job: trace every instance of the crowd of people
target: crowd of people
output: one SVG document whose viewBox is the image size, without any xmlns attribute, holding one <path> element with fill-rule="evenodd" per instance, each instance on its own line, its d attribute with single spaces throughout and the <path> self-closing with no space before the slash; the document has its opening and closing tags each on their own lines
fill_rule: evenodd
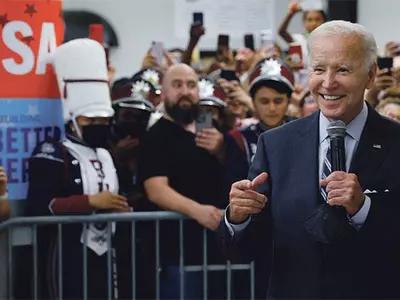
<svg viewBox="0 0 400 300">
<path fill-rule="evenodd" d="M 132 299 L 132 265 L 135 269 L 136 299 L 155 299 L 155 272 L 160 272 L 160 299 L 176 299 L 180 297 L 180 260 L 183 255 L 184 265 L 202 265 L 207 250 L 207 264 L 225 264 L 227 258 L 232 262 L 255 261 L 255 295 L 257 299 L 274 298 L 383 298 L 400 296 L 393 274 L 398 270 L 398 225 L 394 213 L 397 206 L 390 191 L 396 192 L 400 184 L 395 174 L 400 162 L 397 157 L 400 114 L 400 67 L 379 68 L 378 51 L 373 36 L 361 25 L 340 21 L 329 21 L 324 11 L 302 11 L 298 3 L 291 3 L 278 32 L 289 46 L 300 47 L 301 53 L 286 52 L 276 43 L 265 44 L 259 49 L 242 48 L 234 50 L 227 45 L 219 45 L 214 60 L 207 66 L 192 63 L 193 52 L 206 29 L 200 22 L 191 24 L 187 49 L 164 50 L 164 57 L 161 62 L 148 51 L 139 70 L 124 78 L 113 78 L 113 67 L 102 44 L 88 38 L 77 39 L 63 43 L 56 49 L 53 63 L 62 100 L 66 136 L 61 140 L 48 139 L 37 145 L 29 161 L 29 185 L 26 216 L 106 214 L 111 212 L 172 211 L 188 216 L 183 229 L 183 254 L 180 248 L 180 229 L 177 221 L 160 221 L 160 269 L 156 265 L 155 226 L 153 222 L 138 222 L 134 235 L 130 223 L 100 223 L 65 225 L 62 232 L 55 226 L 42 226 L 38 232 L 38 277 L 40 299 L 55 299 L 60 293 L 57 276 L 62 275 L 62 299 L 82 299 L 85 291 L 90 299 L 106 299 L 111 292 L 113 299 Z M 329 147 L 325 130 L 332 119 L 346 122 L 349 138 L 346 142 L 347 172 L 324 174 L 324 158 Z M 184 276 L 184 299 L 203 299 L 203 272 L 186 272 Z M 208 299 L 226 298 L 226 273 L 211 271 L 208 277 Z M 249 299 L 249 273 L 235 271 L 232 279 L 232 298 Z M 319 206 L 327 216 L 334 215 L 337 232 L 329 235 L 319 220 L 311 225 L 304 220 L 320 214 Z M 290 34 L 287 30 L 293 15 L 303 13 L 305 34 Z M 0 211 L 9 212 L 6 196 L 6 174 L 0 169 Z M 393 58 L 400 55 L 400 43 L 389 42 L 382 57 Z M 344 207 L 347 215 L 333 214 L 329 209 L 338 206 Z M 114 278 L 110 292 L 107 282 L 110 267 Z M 320 187 L 324 187 L 324 202 L 320 196 Z M 375 194 L 365 194 L 366 189 L 375 190 Z M 109 252 L 112 257 L 112 265 L 107 264 Z M 133 244 L 137 255 L 131 258 Z M 88 272 L 82 272 L 85 260 Z M 63 255 L 58 257 L 60 244 Z M 60 260 L 63 267 L 59 273 Z"/>
</svg>

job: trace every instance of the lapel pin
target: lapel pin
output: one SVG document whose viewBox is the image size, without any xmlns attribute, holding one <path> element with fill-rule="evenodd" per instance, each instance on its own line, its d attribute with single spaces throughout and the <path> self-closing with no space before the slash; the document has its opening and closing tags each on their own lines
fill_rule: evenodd
<svg viewBox="0 0 400 300">
<path fill-rule="evenodd" d="M 381 149 L 381 145 L 377 144 L 373 144 L 373 148 L 380 149 Z"/>
</svg>

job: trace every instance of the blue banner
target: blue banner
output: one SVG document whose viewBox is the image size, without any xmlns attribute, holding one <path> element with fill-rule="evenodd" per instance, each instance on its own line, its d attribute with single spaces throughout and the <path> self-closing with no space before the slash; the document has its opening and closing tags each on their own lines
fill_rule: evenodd
<svg viewBox="0 0 400 300">
<path fill-rule="evenodd" d="M 8 178 L 8 188 L 9 200 L 21 200 L 26 199 L 28 183 L 28 162 L 32 152 L 36 145 L 47 138 L 53 138 L 60 139 L 64 134 L 64 124 L 62 114 L 61 101 L 58 99 L 20 99 L 16 98 L 8 99 L 3 99 L 0 99 L 0 154 L 1 152 L 0 164 L 7 170 Z M 43 172 L 48 172 L 51 170 L 43 170 Z"/>
</svg>

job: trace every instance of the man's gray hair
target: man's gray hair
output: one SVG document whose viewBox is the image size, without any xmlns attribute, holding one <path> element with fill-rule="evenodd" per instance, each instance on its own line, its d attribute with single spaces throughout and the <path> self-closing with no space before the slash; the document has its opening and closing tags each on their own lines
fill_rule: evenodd
<svg viewBox="0 0 400 300">
<path fill-rule="evenodd" d="M 312 31 L 308 39 L 308 46 L 309 54 L 311 54 L 311 47 L 314 38 L 322 36 L 350 35 L 355 35 L 359 36 L 362 42 L 362 46 L 364 55 L 364 66 L 368 71 L 377 58 L 377 47 L 375 39 L 372 33 L 368 29 L 363 26 L 359 24 L 346 21 L 339 20 L 335 20 L 324 23 Z"/>
</svg>

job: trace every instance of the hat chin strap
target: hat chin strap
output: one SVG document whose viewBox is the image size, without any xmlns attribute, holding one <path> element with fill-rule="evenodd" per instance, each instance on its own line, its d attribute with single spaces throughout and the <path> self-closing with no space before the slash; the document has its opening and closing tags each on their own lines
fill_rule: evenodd
<svg viewBox="0 0 400 300">
<path fill-rule="evenodd" d="M 73 125 L 73 126 L 78 137 L 82 140 L 83 140 L 82 135 L 82 133 L 78 125 L 76 120 L 76 116 L 72 116 L 71 118 Z"/>
</svg>

